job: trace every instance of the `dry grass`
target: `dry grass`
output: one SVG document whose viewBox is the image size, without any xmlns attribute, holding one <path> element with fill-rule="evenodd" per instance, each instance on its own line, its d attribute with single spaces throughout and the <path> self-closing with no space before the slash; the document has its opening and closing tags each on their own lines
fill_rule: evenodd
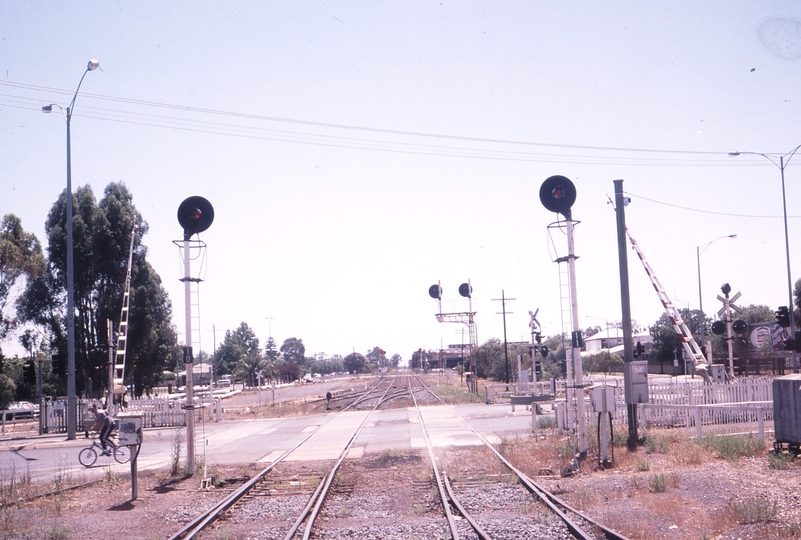
<svg viewBox="0 0 801 540">
<path fill-rule="evenodd" d="M 702 446 L 692 441 L 685 439 L 677 441 L 671 445 L 668 452 L 674 463 L 680 466 L 697 466 L 714 460 L 714 454 Z"/>
</svg>

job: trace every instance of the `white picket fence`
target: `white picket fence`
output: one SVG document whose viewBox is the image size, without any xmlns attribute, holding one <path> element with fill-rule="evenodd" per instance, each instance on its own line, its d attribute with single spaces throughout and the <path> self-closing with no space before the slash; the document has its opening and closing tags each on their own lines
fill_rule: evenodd
<svg viewBox="0 0 801 540">
<path fill-rule="evenodd" d="M 182 427 L 186 425 L 186 411 L 183 407 L 180 399 L 182 395 L 173 394 L 169 396 L 132 398 L 127 398 L 125 411 L 137 411 L 143 413 L 143 427 L 147 428 L 160 427 Z M 43 409 L 42 426 L 45 433 L 67 433 L 66 414 L 67 405 L 66 398 L 45 402 Z M 196 420 L 218 421 L 222 413 L 220 397 L 201 396 L 200 401 L 195 403 Z M 83 431 L 88 430 L 94 422 L 94 416 L 87 411 L 92 400 L 78 399 L 77 404 L 77 431 Z M 113 416 L 119 410 L 115 407 L 111 411 Z M 34 427 L 38 428 L 38 422 Z"/>
<path fill-rule="evenodd" d="M 684 429 L 689 437 L 700 437 L 706 434 L 754 434 L 764 439 L 765 432 L 773 432 L 773 412 L 772 379 L 763 377 L 741 378 L 732 383 L 708 385 L 700 383 L 649 384 L 649 402 L 638 405 L 638 427 L 644 428 Z M 615 387 L 616 410 L 612 414 L 612 422 L 616 425 L 628 425 L 628 415 L 622 383 Z M 565 403 L 556 403 L 557 422 L 561 430 L 567 426 Z M 588 398 L 585 407 L 588 423 L 596 419 L 597 413 L 593 413 Z"/>
</svg>

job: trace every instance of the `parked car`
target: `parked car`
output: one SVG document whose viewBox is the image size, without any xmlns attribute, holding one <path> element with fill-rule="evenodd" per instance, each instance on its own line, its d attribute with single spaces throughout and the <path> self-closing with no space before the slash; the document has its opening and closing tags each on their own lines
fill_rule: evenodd
<svg viewBox="0 0 801 540">
<path fill-rule="evenodd" d="M 18 419 L 33 418 L 38 415 L 38 408 L 32 403 L 28 401 L 18 401 L 10 403 L 8 409 L 12 414 L 12 419 Z"/>
</svg>

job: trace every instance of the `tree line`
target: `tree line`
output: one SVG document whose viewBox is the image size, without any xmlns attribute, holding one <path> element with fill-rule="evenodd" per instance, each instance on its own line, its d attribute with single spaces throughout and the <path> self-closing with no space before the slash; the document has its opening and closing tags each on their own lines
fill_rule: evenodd
<svg viewBox="0 0 801 540">
<path fill-rule="evenodd" d="M 531 369 L 531 349 L 529 343 L 508 343 L 506 355 L 502 340 L 493 338 L 473 350 L 466 361 L 468 366 L 475 371 L 478 377 L 501 381 L 506 380 L 506 357 L 508 353 L 510 380 L 517 380 L 517 355 L 523 355 L 523 369 Z M 654 339 L 647 356 L 655 362 L 672 364 L 675 356 L 681 358 L 683 346 L 673 327 L 673 323 L 665 312 L 647 331 Z M 696 341 L 701 346 L 701 329 L 703 325 L 705 338 L 712 343 L 712 356 L 717 359 L 728 358 L 728 348 L 726 335 L 715 335 L 712 331 L 713 319 L 707 314 L 685 308 L 678 310 Z M 543 338 L 542 344 L 548 348 L 548 355 L 544 358 L 538 354 L 537 359 L 541 362 L 542 380 L 565 377 L 566 371 L 566 347 L 571 348 L 571 340 L 569 335 L 551 335 Z M 605 351 L 582 359 L 583 371 L 588 372 L 598 372 L 621 371 L 623 357 Z M 734 356 L 741 359 L 751 359 L 755 356 L 770 357 L 775 356 L 768 340 L 764 340 L 762 347 L 756 352 L 752 350 L 747 334 L 734 334 L 732 340 Z M 766 305 L 751 305 L 735 316 L 748 324 L 766 323 L 776 320 L 775 312 Z M 801 278 L 794 286 L 795 319 L 800 322 L 799 298 L 801 294 Z M 581 330 L 584 340 L 603 330 L 598 325 Z M 636 334 L 642 330 L 633 320 L 631 333 Z M 614 326 L 620 328 L 620 322 Z"/>
<path fill-rule="evenodd" d="M 318 353 L 312 356 L 306 356 L 306 349 L 302 339 L 292 337 L 285 339 L 279 349 L 274 339 L 271 335 L 262 349 L 259 340 L 246 322 L 242 322 L 235 330 L 226 331 L 223 341 L 210 357 L 202 355 L 211 362 L 215 374 L 224 375 L 231 375 L 251 386 L 257 385 L 258 379 L 290 382 L 299 379 L 308 373 L 324 375 L 337 372 L 360 373 L 368 373 L 375 369 L 385 367 L 397 368 L 402 360 L 401 355 L 393 354 L 388 359 L 385 352 L 376 346 L 365 354 L 354 352 L 344 356 L 336 354 L 329 356 L 324 353 Z"/>
</svg>

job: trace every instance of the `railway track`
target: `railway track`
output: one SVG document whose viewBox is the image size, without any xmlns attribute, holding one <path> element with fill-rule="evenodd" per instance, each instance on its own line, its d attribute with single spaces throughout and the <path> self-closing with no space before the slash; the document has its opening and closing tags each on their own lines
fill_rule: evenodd
<svg viewBox="0 0 801 540">
<path fill-rule="evenodd" d="M 308 504 L 303 510 L 288 534 L 287 538 L 292 538 L 305 521 L 309 522 L 308 529 L 309 531 L 328 491 L 339 467 L 373 411 L 383 403 L 395 384 L 395 377 L 380 380 L 376 384 L 357 395 L 348 397 L 353 400 L 341 409 L 340 414 L 352 409 L 369 406 L 373 403 L 370 413 L 363 420 L 347 444 L 340 457 L 331 470 L 327 472 L 313 494 Z M 268 466 L 240 487 L 229 494 L 214 506 L 205 511 L 190 522 L 179 531 L 170 537 L 170 540 L 182 540 L 194 538 L 236 505 L 261 489 L 266 481 L 266 476 L 290 455 L 307 441 L 324 426 L 326 422 L 309 432 L 304 439 L 285 452 Z M 304 533 L 304 538 L 308 538 L 308 533 Z M 314 504 L 319 500 L 319 504 Z"/>
<path fill-rule="evenodd" d="M 510 462 L 479 432 L 470 426 L 468 422 L 454 410 L 452 406 L 446 404 L 454 415 L 464 424 L 473 435 L 480 439 L 486 449 L 493 454 L 514 475 L 517 483 L 534 496 L 554 514 L 558 517 L 567 529 L 572 537 L 581 540 L 628 540 L 622 535 L 604 526 L 565 502 L 534 481 L 517 468 Z M 448 501 L 467 522 L 476 536 L 483 540 L 493 539 L 480 524 L 460 502 L 448 479 L 447 474 L 442 474 L 441 481 L 447 492 L 447 496 L 443 496 L 443 501 Z M 451 528 L 452 536 L 455 540 L 459 539 L 459 531 L 454 521 L 449 518 L 449 523 L 454 522 Z M 436 462 L 433 453 L 429 447 L 432 463 Z M 506 494 L 501 499 L 508 499 L 510 495 Z M 435 464 L 434 468 L 435 474 L 439 475 Z M 548 533 L 553 534 L 554 530 Z"/>
<path fill-rule="evenodd" d="M 202 532 L 216 523 L 240 527 L 237 531 L 248 530 L 248 538 L 309 538 L 372 537 L 406 539 L 410 537 L 468 539 L 533 538 L 599 540 L 625 540 L 623 536 L 604 527 L 566 503 L 532 480 L 502 456 L 484 436 L 472 428 L 451 406 L 447 407 L 484 446 L 485 463 L 497 462 L 492 471 L 504 470 L 502 479 L 478 472 L 468 479 L 460 472 L 458 464 L 450 463 L 444 467 L 455 467 L 456 474 L 450 476 L 440 464 L 443 454 L 435 452 L 426 418 L 425 406 L 441 402 L 435 393 L 416 377 L 387 377 L 358 395 L 349 396 L 341 411 L 367 410 L 334 464 L 314 464 L 311 470 L 282 479 L 267 477 L 285 458 L 299 448 L 325 424 L 318 427 L 253 478 L 196 518 L 169 539 L 212 538 Z M 416 412 L 427 457 L 401 452 L 345 460 L 373 412 L 383 406 L 399 407 L 406 403 Z M 530 513 L 535 505 L 537 516 L 551 515 L 532 520 Z"/>
</svg>

